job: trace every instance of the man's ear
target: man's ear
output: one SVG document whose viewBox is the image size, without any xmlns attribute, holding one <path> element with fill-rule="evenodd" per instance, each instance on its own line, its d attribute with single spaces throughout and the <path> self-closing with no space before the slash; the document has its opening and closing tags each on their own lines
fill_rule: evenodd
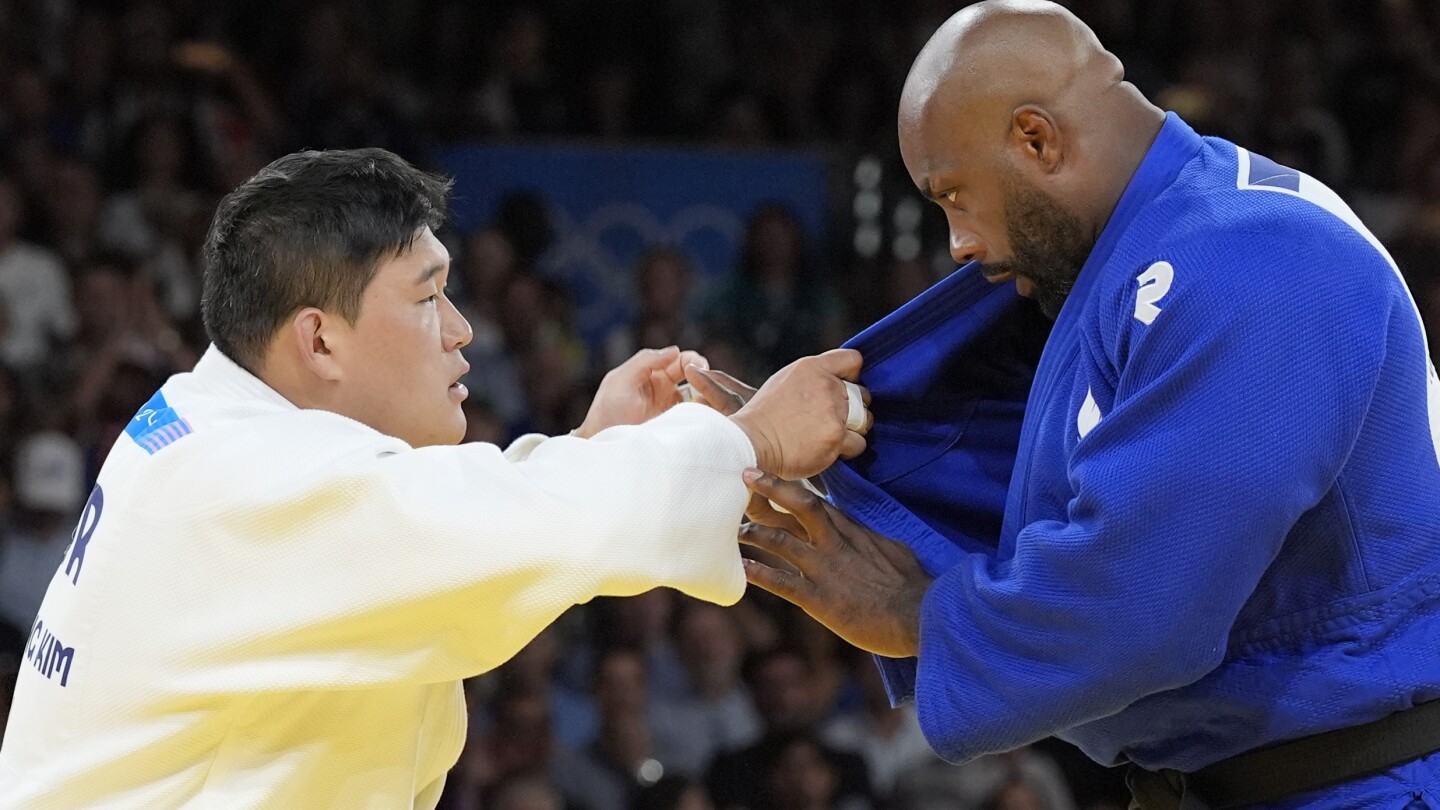
<svg viewBox="0 0 1440 810">
<path fill-rule="evenodd" d="M 336 350 L 342 346 L 345 339 L 344 330 L 339 328 L 340 319 L 314 307 L 306 307 L 297 312 L 291 319 L 290 325 L 295 341 L 296 350 L 303 366 L 322 381 L 336 382 L 343 378 L 343 370 L 335 354 Z"/>
<path fill-rule="evenodd" d="M 1021 148 L 1022 159 L 1036 163 L 1043 173 L 1053 173 L 1061 167 L 1064 159 L 1064 139 L 1058 125 L 1049 112 L 1035 105 L 1023 105 L 1016 109 L 1012 115 L 1011 140 Z"/>
</svg>

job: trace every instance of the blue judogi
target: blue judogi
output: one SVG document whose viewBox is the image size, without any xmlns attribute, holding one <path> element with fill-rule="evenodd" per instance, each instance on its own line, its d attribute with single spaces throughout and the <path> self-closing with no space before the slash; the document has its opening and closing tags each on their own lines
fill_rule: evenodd
<svg viewBox="0 0 1440 810">
<path fill-rule="evenodd" d="M 1048 337 L 1009 287 L 989 288 L 967 267 L 849 343 L 863 352 L 877 421 L 868 453 L 825 474 L 832 498 L 864 524 L 910 545 L 937 580 L 923 601 L 919 660 L 883 662 L 893 696 L 914 696 L 926 736 L 939 753 L 957 762 L 1057 734 L 1099 761 L 1188 771 L 1262 745 L 1362 723 L 1440 696 L 1440 383 L 1429 363 L 1419 314 L 1386 252 L 1333 193 L 1313 179 L 1221 140 L 1200 137 L 1172 113 L 1118 203 Z M 1423 796 L 1440 808 L 1440 756 L 1285 802 L 1287 806 L 1361 806 Z"/>
</svg>

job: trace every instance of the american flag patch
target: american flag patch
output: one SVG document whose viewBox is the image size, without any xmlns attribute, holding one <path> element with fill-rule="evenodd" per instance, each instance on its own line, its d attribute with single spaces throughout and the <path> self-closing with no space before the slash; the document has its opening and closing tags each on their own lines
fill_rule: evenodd
<svg viewBox="0 0 1440 810">
<path fill-rule="evenodd" d="M 194 431 L 191 425 L 168 405 L 162 393 L 157 391 L 130 422 L 127 426 L 126 433 L 143 449 L 149 454 L 153 454 Z"/>
</svg>

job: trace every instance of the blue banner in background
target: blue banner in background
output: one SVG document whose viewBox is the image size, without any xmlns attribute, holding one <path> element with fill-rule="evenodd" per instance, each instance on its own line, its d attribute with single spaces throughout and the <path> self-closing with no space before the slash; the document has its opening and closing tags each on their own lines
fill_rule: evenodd
<svg viewBox="0 0 1440 810">
<path fill-rule="evenodd" d="M 503 198 L 520 190 L 543 195 L 553 214 L 554 244 L 540 260 L 542 274 L 563 280 L 574 293 L 580 332 L 595 347 L 610 329 L 630 318 L 634 311 L 634 267 L 646 248 L 663 243 L 682 250 L 695 265 L 695 302 L 737 266 L 748 218 L 763 202 L 780 202 L 790 207 L 800 220 L 813 250 L 821 244 L 826 194 L 825 166 L 819 158 L 806 155 L 749 155 L 659 150 L 629 150 L 564 146 L 473 146 L 457 147 L 439 155 L 442 167 L 454 177 L 453 223 L 464 234 L 492 222 Z"/>
</svg>

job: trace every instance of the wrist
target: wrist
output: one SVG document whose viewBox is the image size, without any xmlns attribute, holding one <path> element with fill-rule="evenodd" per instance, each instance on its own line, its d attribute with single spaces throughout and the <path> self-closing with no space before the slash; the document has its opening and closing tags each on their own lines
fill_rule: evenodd
<svg viewBox="0 0 1440 810">
<path fill-rule="evenodd" d="M 755 455 L 755 467 L 768 472 L 772 469 L 773 453 L 771 444 L 762 430 L 754 424 L 749 413 L 743 409 L 738 412 L 727 417 L 734 425 L 738 426 L 750 441 Z"/>
</svg>

